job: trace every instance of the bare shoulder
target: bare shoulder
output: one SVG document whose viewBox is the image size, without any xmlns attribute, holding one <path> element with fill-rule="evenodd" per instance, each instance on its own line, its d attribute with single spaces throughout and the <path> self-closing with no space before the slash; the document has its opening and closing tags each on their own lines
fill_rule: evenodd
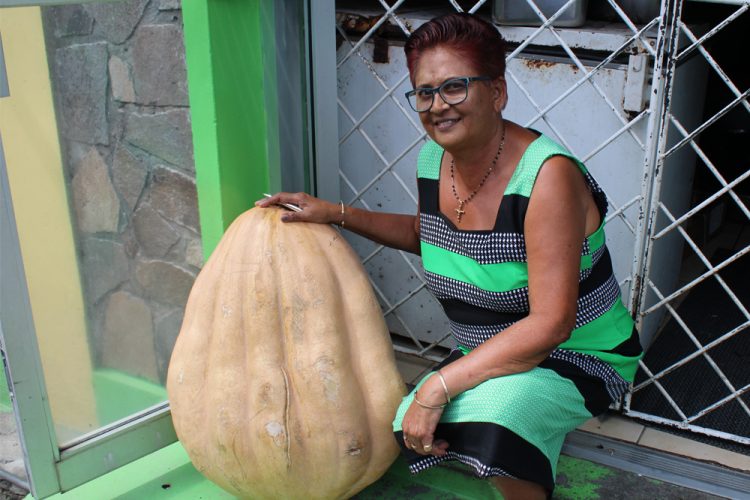
<svg viewBox="0 0 750 500">
<path fill-rule="evenodd" d="M 559 155 L 551 157 L 544 162 L 538 174 L 532 193 L 532 199 L 536 197 L 539 198 L 550 196 L 567 196 L 584 197 L 589 191 L 584 176 L 579 167 L 572 159 Z"/>
<path fill-rule="evenodd" d="M 592 194 L 578 165 L 568 157 L 562 156 L 553 156 L 546 161 L 539 172 L 529 202 L 529 206 L 527 214 L 527 222 L 532 229 L 539 226 L 549 229 L 558 229 L 571 225 L 576 226 L 581 225 L 586 235 L 591 234 L 599 225 L 599 214 Z"/>
</svg>

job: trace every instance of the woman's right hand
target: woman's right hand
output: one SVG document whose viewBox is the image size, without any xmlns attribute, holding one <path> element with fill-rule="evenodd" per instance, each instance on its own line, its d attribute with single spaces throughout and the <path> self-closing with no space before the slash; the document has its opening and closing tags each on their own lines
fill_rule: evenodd
<svg viewBox="0 0 750 500">
<path fill-rule="evenodd" d="M 281 192 L 273 195 L 273 196 L 256 201 L 255 205 L 263 208 L 282 203 L 292 204 L 297 206 L 302 210 L 285 212 L 280 219 L 284 222 L 309 222 L 320 223 L 339 224 L 341 215 L 340 206 L 302 192 L 296 193 L 292 193 Z"/>
</svg>

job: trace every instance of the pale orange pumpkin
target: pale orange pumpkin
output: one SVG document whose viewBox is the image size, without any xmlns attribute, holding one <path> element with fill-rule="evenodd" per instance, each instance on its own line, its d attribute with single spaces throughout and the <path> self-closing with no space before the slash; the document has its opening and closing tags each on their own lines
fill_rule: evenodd
<svg viewBox="0 0 750 500">
<path fill-rule="evenodd" d="M 406 388 L 395 366 L 394 354 L 382 313 L 360 261 L 340 233 L 327 225 L 280 222 L 281 208 L 253 208 L 235 219 L 197 278 L 187 303 L 183 324 L 172 355 L 166 383 L 176 432 L 197 470 L 226 490 L 241 498 L 326 498 L 348 498 L 382 476 L 399 452 L 390 425 Z"/>
</svg>

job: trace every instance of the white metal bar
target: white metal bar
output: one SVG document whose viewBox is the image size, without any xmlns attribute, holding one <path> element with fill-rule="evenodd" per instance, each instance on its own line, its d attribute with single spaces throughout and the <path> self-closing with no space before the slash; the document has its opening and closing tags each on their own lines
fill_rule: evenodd
<svg viewBox="0 0 750 500">
<path fill-rule="evenodd" d="M 426 284 L 423 282 L 414 289 L 408 292 L 405 296 L 400 299 L 395 303 L 388 308 L 384 313 L 386 315 L 394 311 L 418 293 L 424 288 L 426 287 Z"/>
<path fill-rule="evenodd" d="M 691 133 L 689 135 L 678 142 L 663 155 L 665 159 L 678 149 L 682 147 L 686 142 L 692 139 L 721 118 L 744 100 L 750 96 L 750 88 L 738 96 L 726 106 L 697 128 Z"/>
<path fill-rule="evenodd" d="M 684 421 L 687 417 L 670 395 L 658 380 L 654 380 L 653 383 L 657 388 L 662 395 L 672 407 L 675 411 Z M 642 359 L 639 363 L 640 368 L 651 378 L 653 378 L 653 374 L 643 361 Z"/>
<path fill-rule="evenodd" d="M 421 350 L 418 354 L 421 356 L 423 355 L 431 349 L 432 349 L 438 346 L 443 342 L 448 339 L 452 336 L 452 335 L 451 331 L 439 339 L 435 341 Z"/>
<path fill-rule="evenodd" d="M 655 226 L 656 207 L 660 193 L 664 158 L 662 153 L 666 146 L 668 123 L 665 118 L 669 111 L 674 79 L 675 62 L 673 58 L 674 50 L 677 45 L 678 31 L 677 24 L 680 18 L 682 2 L 678 0 L 662 0 L 657 39 L 657 56 L 654 63 L 652 87 L 650 93 L 649 116 L 646 139 L 647 143 L 641 194 L 643 201 L 636 234 L 635 252 L 631 274 L 634 278 L 634 287 L 631 295 L 630 310 L 634 315 L 637 327 L 641 328 L 643 315 L 639 313 L 646 301 L 646 287 L 642 285 L 644 276 L 648 276 L 652 260 L 650 235 Z"/>
<path fill-rule="evenodd" d="M 339 145 L 343 144 L 361 125 L 364 121 L 372 115 L 384 101 L 390 98 L 394 98 L 393 93 L 397 87 L 399 85 L 408 78 L 408 73 L 403 75 L 399 81 L 377 100 L 354 124 L 352 128 L 344 134 L 342 136 L 339 140 Z M 417 125 L 412 122 L 413 125 Z"/>
<path fill-rule="evenodd" d="M 742 388 L 733 392 L 733 393 L 717 401 L 713 404 L 688 418 L 688 422 L 693 422 L 701 418 L 707 414 L 717 409 L 730 401 L 735 400 L 745 409 L 746 413 L 750 416 L 750 410 L 739 396 L 750 390 L 750 383 Z"/>
<path fill-rule="evenodd" d="M 676 226 L 681 224 L 701 210 L 726 193 L 731 191 L 734 187 L 742 182 L 750 176 L 750 170 L 747 170 L 736 179 L 728 183 L 715 193 L 668 225 L 651 238 L 655 240 L 659 239 L 672 230 Z"/>
<path fill-rule="evenodd" d="M 361 51 L 357 50 L 358 55 L 362 61 L 368 68 L 375 79 L 386 92 L 385 96 L 390 97 L 391 100 L 417 131 L 423 132 L 421 125 L 415 122 L 413 117 L 414 113 L 409 109 L 407 109 L 397 97 L 392 95 L 396 87 L 406 78 L 408 78 L 408 72 L 406 72 L 394 87 L 389 87 L 371 64 L 368 58 L 363 55 Z M 354 45 L 348 37 L 345 31 L 339 25 L 336 28 L 342 36 L 350 45 Z M 354 130 L 359 123 L 355 119 L 355 127 L 345 134 L 347 138 Z M 373 109 L 366 113 L 368 117 L 374 110 Z M 340 139 L 340 144 L 345 139 Z M 364 121 L 364 117 L 359 121 Z"/>
<path fill-rule="evenodd" d="M 633 33 L 638 33 L 639 30 L 622 9 L 616 1 L 612 0 L 607 0 L 611 8 L 613 8 L 618 15 Z M 650 56 L 655 57 L 656 53 L 655 49 L 648 43 L 646 42 L 639 36 L 641 44 L 649 54 Z"/>
<path fill-rule="evenodd" d="M 735 96 L 736 97 L 740 97 L 741 95 L 740 91 L 734 84 L 718 63 L 705 48 L 701 43 L 697 47 L 699 51 L 704 57 L 708 63 Z M 685 25 L 681 23 L 682 30 L 691 41 L 696 42 L 698 41 L 690 29 Z M 746 111 L 750 112 L 750 104 L 743 100 L 741 104 L 745 107 Z"/>
<path fill-rule="evenodd" d="M 638 123 L 645 117 L 649 115 L 648 110 L 644 109 L 634 118 L 624 125 L 603 142 L 582 158 L 581 160 L 584 164 L 590 159 L 597 154 L 607 146 L 613 142 L 623 134 Z M 642 151 L 645 151 L 645 147 L 642 143 L 640 146 Z"/>
<path fill-rule="evenodd" d="M 531 95 L 517 78 L 512 70 L 508 69 L 506 72 L 518 87 L 534 109 L 536 109 L 538 113 L 541 108 Z M 547 124 L 564 147 L 570 151 L 573 152 L 572 148 L 563 135 L 557 128 L 548 118 L 547 114 L 537 115 Z M 532 121 L 527 121 L 524 125 L 524 127 L 530 127 L 536 119 Z"/>
<path fill-rule="evenodd" d="M 476 13 L 477 10 L 485 3 L 486 3 L 486 0 L 478 0 L 474 5 L 468 12 L 472 14 Z"/>
<path fill-rule="evenodd" d="M 555 29 L 550 27 L 549 31 L 557 40 L 559 44 L 582 73 L 587 77 L 589 72 L 586 68 Z M 618 107 L 614 105 L 606 94 L 592 78 L 584 79 L 591 85 L 610 108 L 610 110 L 615 114 L 622 124 L 626 124 L 628 121 L 619 111 Z M 529 5 L 538 17 L 543 20 L 547 20 L 545 16 L 532 0 L 526 0 Z M 570 0 L 555 13 L 559 14 L 567 8 L 573 1 Z M 612 58 L 620 52 L 625 47 L 621 47 L 610 55 L 607 59 Z M 603 64 L 603 62 L 592 69 L 591 74 L 595 73 Z M 548 106 L 547 110 L 556 105 L 558 101 L 554 101 Z M 529 123 L 533 123 L 539 118 L 535 118 Z M 635 133 L 629 132 L 635 137 Z M 632 36 L 629 40 L 633 40 Z M 577 88 L 576 84 L 573 88 Z M 652 24 L 657 20 L 655 19 Z"/>
<path fill-rule="evenodd" d="M 641 195 L 637 195 L 627 202 L 621 207 L 615 207 L 610 201 L 610 204 L 616 209 L 605 218 L 605 222 L 609 222 L 614 218 L 618 216 L 634 234 L 636 230 L 624 215 L 624 211 L 637 202 L 641 201 Z"/>
<path fill-rule="evenodd" d="M 739 298 L 734 293 L 719 274 L 715 272 L 714 277 L 722 287 L 745 317 L 750 321 L 750 313 Z M 676 227 L 679 232 L 707 269 L 712 269 L 713 267 L 709 260 L 698 247 L 693 240 L 681 226 Z M 675 221 L 674 217 L 668 209 L 667 207 L 660 203 L 660 206 L 665 214 L 670 220 Z"/>
<path fill-rule="evenodd" d="M 715 166 L 695 141 L 691 140 L 690 145 L 716 179 L 723 185 L 727 185 L 727 182 Z M 733 190 L 730 189 L 728 192 L 730 196 L 735 202 L 740 210 L 744 213 L 746 217 L 750 220 L 750 210 Z M 687 136 L 687 131 L 677 119 L 676 117 L 670 115 L 670 120 L 677 129 L 683 136 Z"/>
<path fill-rule="evenodd" d="M 534 31 L 520 44 L 509 54 L 506 55 L 506 62 L 514 58 L 524 50 L 527 46 L 531 44 L 536 37 L 550 27 L 554 21 L 564 13 L 563 9 L 559 9 L 554 15 L 547 19 Z"/>
<path fill-rule="evenodd" d="M 698 284 L 746 254 L 750 252 L 750 244 L 748 246 L 709 270 L 679 289 L 650 307 L 641 314 L 645 315 L 649 314 L 662 305 L 670 301 L 676 297 L 689 290 Z"/>
<path fill-rule="evenodd" d="M 634 39 L 651 27 L 657 21 L 655 20 L 649 24 L 644 26 L 639 32 L 628 39 L 607 57 L 600 62 L 589 71 L 583 71 L 584 76 L 577 81 L 576 83 L 541 110 L 538 115 L 532 118 L 528 123 L 533 123 L 582 85 L 592 78 L 597 73 L 599 69 L 610 63 L 619 53 L 630 45 Z M 639 147 L 644 148 L 643 144 L 634 132 L 629 130 L 631 135 L 639 146 Z M 620 122 L 625 123 L 627 122 L 620 115 Z"/>
<path fill-rule="evenodd" d="M 358 50 L 360 46 L 366 42 L 380 27 L 393 13 L 405 0 L 397 0 L 395 4 L 389 8 L 381 18 L 372 26 L 342 59 L 337 63 L 336 68 L 338 69 L 354 52 Z"/>
<path fill-rule="evenodd" d="M 403 23 L 399 17 L 394 13 L 391 17 L 397 25 L 401 28 L 403 33 L 408 36 L 411 33 L 407 26 Z M 380 3 L 386 11 L 391 7 L 383 0 L 379 0 Z"/>
<path fill-rule="evenodd" d="M 705 348 L 696 337 L 688 326 L 673 307 L 668 302 L 665 306 L 672 316 L 677 322 L 687 336 L 724 384 L 732 393 L 736 392 L 735 387 L 724 373 L 718 366 Z M 663 296 L 656 286 L 649 280 L 649 285 L 652 290 L 658 297 L 662 298 Z M 743 401 L 738 400 L 739 403 L 750 417 L 750 410 Z M 683 359 L 675 363 L 676 368 L 687 364 L 689 362 Z"/>
<path fill-rule="evenodd" d="M 677 57 L 678 61 L 686 58 L 699 45 L 701 45 L 741 15 L 750 7 L 750 3 L 745 3 L 737 10 L 705 34 L 699 39 L 693 39 L 693 43 L 689 46 L 682 49 Z M 687 30 L 687 26 L 683 24 L 682 28 Z"/>
<path fill-rule="evenodd" d="M 642 382 L 633 388 L 632 392 L 636 392 L 640 390 L 644 387 L 651 384 L 655 380 L 662 378 L 666 375 L 683 365 L 683 361 L 689 361 L 702 355 L 702 351 L 695 351 L 680 360 L 665 368 L 653 376 L 653 379 L 650 378 Z M 727 332 L 718 338 L 709 343 L 704 346 L 705 350 L 709 350 L 729 339 L 733 337 L 737 334 L 750 327 L 750 321 L 748 321 Z"/>
<path fill-rule="evenodd" d="M 701 426 L 691 425 L 684 422 L 678 421 L 638 411 L 634 411 L 628 409 L 625 414 L 635 418 L 659 424 L 662 424 L 708 436 L 715 437 L 726 440 L 740 443 L 750 445 L 750 438 L 744 437 L 713 429 L 706 428 Z"/>
</svg>

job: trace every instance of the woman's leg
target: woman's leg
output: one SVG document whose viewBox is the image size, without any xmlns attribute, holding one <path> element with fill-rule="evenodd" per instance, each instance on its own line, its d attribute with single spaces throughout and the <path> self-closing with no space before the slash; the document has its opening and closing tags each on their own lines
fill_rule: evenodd
<svg viewBox="0 0 750 500">
<path fill-rule="evenodd" d="M 548 497 L 547 492 L 544 487 L 536 483 L 524 480 L 501 477 L 493 477 L 491 480 L 494 486 L 500 491 L 503 496 L 504 500 L 546 500 Z"/>
</svg>

